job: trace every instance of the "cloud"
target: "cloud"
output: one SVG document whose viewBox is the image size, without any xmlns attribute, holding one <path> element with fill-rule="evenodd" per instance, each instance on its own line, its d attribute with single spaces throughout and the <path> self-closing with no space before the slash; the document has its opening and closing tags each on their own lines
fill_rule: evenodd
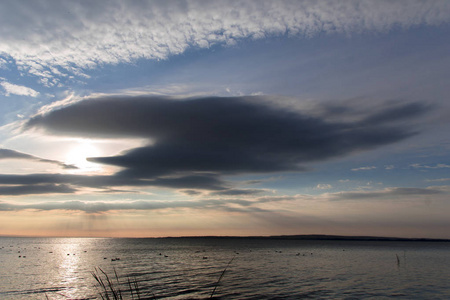
<svg viewBox="0 0 450 300">
<path fill-rule="evenodd" d="M 299 202 L 305 207 L 309 207 L 308 203 L 314 203 L 320 206 L 330 201 L 361 200 L 369 200 L 374 203 L 378 201 L 386 202 L 386 200 L 407 201 L 428 199 L 427 200 L 445 201 L 450 193 L 450 186 L 435 186 L 437 187 L 417 188 L 405 188 L 401 187 L 387 188 L 382 190 L 366 192 L 346 192 L 326 193 L 314 196 L 304 194 L 300 194 L 289 196 L 264 196 L 245 199 L 232 197 L 240 195 L 230 195 L 216 199 L 210 199 L 206 198 L 183 200 L 155 200 L 149 201 L 145 200 L 129 201 L 83 201 L 79 200 L 61 201 L 47 201 L 28 204 L 19 204 L 11 202 L 0 201 L 0 211 L 16 211 L 32 209 L 44 211 L 57 210 L 80 211 L 88 213 L 101 213 L 111 211 L 135 210 L 150 211 L 186 208 L 200 210 L 216 210 L 229 212 L 250 213 L 266 213 L 265 217 L 276 212 L 268 210 L 264 208 L 266 204 L 279 206 L 278 212 L 284 212 L 292 215 L 292 204 L 297 206 Z M 287 206 L 280 205 L 284 202 Z M 199 195 L 194 192 L 194 196 Z"/>
<path fill-rule="evenodd" d="M 195 196 L 204 194 L 200 191 L 196 190 L 180 190 L 179 192 L 186 195 L 191 196 Z"/>
<path fill-rule="evenodd" d="M 49 184 L 37 184 L 15 185 L 0 185 L 0 195 L 5 196 L 33 195 L 38 194 L 54 194 L 69 193 L 73 193 L 77 190 L 68 185 L 62 184 L 55 184 L 51 183 Z"/>
<path fill-rule="evenodd" d="M 34 117 L 26 122 L 25 129 L 45 129 L 48 133 L 84 137 L 101 137 L 106 138 L 137 137 L 147 139 L 148 145 L 132 149 L 114 156 L 89 158 L 89 161 L 121 167 L 121 171 L 113 175 L 117 180 L 145 179 L 147 184 L 180 188 L 227 189 L 226 183 L 220 180 L 219 176 L 253 173 L 298 172 L 307 170 L 306 164 L 347 155 L 357 151 L 368 150 L 399 141 L 416 134 L 410 127 L 398 125 L 396 116 L 381 118 L 378 124 L 370 113 L 360 120 L 351 121 L 345 120 L 330 122 L 326 115 L 312 117 L 308 112 L 292 111 L 272 105 L 258 97 L 215 97 L 178 99 L 149 96 L 104 96 L 90 98 Z M 373 113 L 381 116 L 385 110 L 389 116 L 390 107 L 384 107 Z M 415 120 L 419 112 L 413 111 L 410 117 Z M 430 109 L 422 106 L 422 114 Z"/>
<path fill-rule="evenodd" d="M 441 164 L 437 164 L 434 166 L 425 165 L 415 164 L 410 165 L 411 167 L 421 169 L 437 169 L 450 168 L 450 165 L 439 163 Z"/>
<path fill-rule="evenodd" d="M 437 179 L 431 179 L 425 180 L 428 182 L 441 182 L 450 181 L 450 178 L 439 178 Z"/>
<path fill-rule="evenodd" d="M 12 84 L 8 82 L 4 81 L 3 80 L 0 84 L 4 89 L 6 92 L 6 96 L 8 96 L 11 94 L 19 95 L 24 96 L 36 97 L 39 96 L 39 92 L 36 91 L 28 87 Z"/>
<path fill-rule="evenodd" d="M 254 211 L 261 212 L 265 210 L 254 206 L 260 203 L 279 201 L 276 199 L 270 199 L 264 198 L 253 200 L 244 200 L 229 198 L 231 199 L 213 199 L 191 200 L 163 201 L 146 201 L 142 200 L 136 201 L 112 202 L 94 201 L 80 201 L 76 200 L 68 201 L 52 201 L 29 204 L 18 204 L 7 202 L 0 202 L 0 211 L 17 211 L 31 209 L 44 211 L 57 210 L 80 211 L 88 213 L 99 213 L 111 211 L 130 210 L 147 210 L 145 211 L 186 208 L 229 211 L 236 212 L 250 212 Z"/>
<path fill-rule="evenodd" d="M 56 202 L 47 202 L 23 205 L 4 202 L 0 202 L 0 211 L 24 210 L 29 209 L 40 210 L 44 211 L 57 210 L 82 211 L 89 213 L 95 213 L 104 212 L 112 210 L 150 210 L 167 208 L 174 203 L 155 201 L 157 202 L 149 201 L 135 201 L 115 203 L 116 202 L 94 202 L 72 201 L 58 201 Z"/>
<path fill-rule="evenodd" d="M 401 121 L 405 119 L 407 120 L 411 118 L 411 116 L 421 114 L 425 108 L 423 103 L 414 102 L 412 103 L 402 104 L 393 106 L 388 108 L 383 111 L 374 113 L 369 117 L 364 120 L 364 124 L 379 124 L 385 121 L 392 122 L 393 120 L 397 121 Z"/>
<path fill-rule="evenodd" d="M 17 151 L 10 149 L 0 148 L 0 160 L 5 159 L 17 159 L 35 161 L 44 163 L 48 163 L 55 164 L 65 169 L 78 169 L 76 166 L 68 164 L 63 163 L 59 161 L 53 160 L 45 159 L 28 154 Z"/>
<path fill-rule="evenodd" d="M 266 191 L 262 189 L 228 189 L 226 190 L 219 191 L 215 192 L 209 194 L 212 195 L 219 195 L 234 196 L 253 195 L 263 193 Z"/>
<path fill-rule="evenodd" d="M 111 175 L 88 175 L 58 174 L 27 174 L 23 175 L 13 174 L 0 174 L 0 185 L 12 187 L 17 186 L 24 187 L 28 186 L 32 187 L 43 186 L 58 185 L 63 186 L 69 184 L 73 192 L 82 191 L 86 188 L 95 189 L 101 193 L 116 193 L 131 192 L 135 193 L 137 191 L 119 190 L 113 188 L 118 187 L 130 186 L 139 187 L 163 187 L 175 189 L 195 189 L 215 191 L 229 190 L 232 185 L 213 174 L 205 175 L 194 175 L 153 178 L 154 179 L 144 179 L 127 176 L 121 173 Z M 22 195 L 35 194 L 34 190 L 30 190 L 26 188 L 19 189 L 14 193 L 17 195 Z M 50 188 L 47 193 L 53 193 Z M 60 194 L 60 191 L 55 192 Z"/>
<path fill-rule="evenodd" d="M 407 188 L 395 187 L 376 191 L 368 191 L 362 192 L 358 191 L 346 192 L 340 192 L 329 194 L 323 195 L 329 200 L 335 201 L 350 200 L 361 200 L 372 199 L 379 200 L 381 199 L 394 200 L 399 198 L 403 200 L 407 200 L 414 197 L 420 197 L 434 195 L 440 195 L 449 194 L 449 191 L 447 187 L 438 187 L 416 188 Z"/>
<path fill-rule="evenodd" d="M 350 169 L 353 171 L 363 171 L 376 169 L 376 167 L 374 166 L 368 166 L 364 167 L 354 168 Z"/>
<path fill-rule="evenodd" d="M 6 69 L 6 67 L 8 63 L 8 61 L 1 57 L 0 58 L 0 69 Z"/>
<path fill-rule="evenodd" d="M 322 190 L 326 189 L 330 189 L 333 187 L 329 184 L 319 184 L 315 187 L 318 189 Z"/>
<path fill-rule="evenodd" d="M 213 45 L 231 45 L 243 39 L 258 39 L 273 35 L 311 36 L 321 33 L 340 33 L 349 34 L 372 31 L 384 32 L 396 27 L 405 28 L 421 25 L 438 25 L 450 21 L 450 4 L 446 0 L 352 1 L 339 2 L 333 1 L 249 1 L 131 1 L 91 1 L 87 2 L 46 0 L 42 1 L 28 1 L 26 5 L 14 1 L 2 2 L 0 6 L 0 25 L 3 29 L 0 45 L 0 53 L 14 63 L 23 74 L 27 73 L 40 77 L 43 85 L 56 85 L 60 79 L 69 75 L 85 76 L 84 70 L 106 64 L 116 64 L 144 59 L 162 59 L 182 53 L 190 48 L 207 48 Z"/>
<path fill-rule="evenodd" d="M 223 181 L 216 176 L 212 174 L 206 175 L 197 175 L 193 174 L 193 175 L 170 177 L 169 178 L 163 177 L 156 178 L 151 180 L 147 180 L 141 181 L 141 185 L 156 186 L 165 187 L 179 189 L 183 189 L 187 188 L 194 189 L 217 190 L 227 190 L 227 183 Z M 126 172 L 116 174 L 116 178 L 124 177 L 128 177 Z M 132 184 L 134 182 L 129 182 Z"/>
</svg>

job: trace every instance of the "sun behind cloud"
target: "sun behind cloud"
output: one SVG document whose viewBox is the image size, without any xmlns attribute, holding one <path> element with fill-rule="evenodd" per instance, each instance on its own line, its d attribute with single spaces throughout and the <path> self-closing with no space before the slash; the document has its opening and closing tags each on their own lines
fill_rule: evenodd
<svg viewBox="0 0 450 300">
<path fill-rule="evenodd" d="M 82 139 L 84 140 L 79 140 L 77 144 L 72 147 L 66 155 L 65 162 L 68 164 L 74 165 L 79 168 L 77 169 L 70 170 L 71 173 L 75 173 L 96 172 L 100 171 L 101 165 L 88 161 L 87 158 L 92 157 L 99 156 L 101 153 L 100 149 L 96 146 L 94 142 L 90 140 L 86 140 Z"/>
</svg>

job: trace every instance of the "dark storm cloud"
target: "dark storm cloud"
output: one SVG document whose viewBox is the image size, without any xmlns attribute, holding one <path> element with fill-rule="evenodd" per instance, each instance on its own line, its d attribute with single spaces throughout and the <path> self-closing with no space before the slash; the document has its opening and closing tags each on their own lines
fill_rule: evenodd
<svg viewBox="0 0 450 300">
<path fill-rule="evenodd" d="M 1 148 L 0 151 L 0 160 L 5 159 L 18 159 L 34 161 L 46 163 L 56 164 L 65 169 L 78 169 L 76 166 L 72 165 L 65 164 L 61 162 L 55 160 L 45 159 L 28 154 L 10 149 Z"/>
<path fill-rule="evenodd" d="M 247 173 L 263 173 L 287 171 L 304 171 L 307 163 L 324 160 L 349 154 L 356 151 L 367 150 L 402 140 L 414 134 L 410 128 L 403 127 L 395 123 L 400 119 L 405 120 L 416 117 L 429 109 L 419 104 L 408 104 L 384 107 L 358 120 L 328 120 L 326 114 L 319 117 L 270 105 L 256 97 L 215 97 L 190 99 L 172 99 L 161 97 L 137 96 L 109 96 L 88 99 L 46 114 L 36 116 L 27 122 L 25 128 L 41 128 L 55 134 L 89 137 L 136 137 L 147 138 L 149 142 L 147 146 L 136 148 L 115 156 L 90 158 L 90 161 L 122 167 L 124 169 L 115 176 L 152 179 L 158 185 L 181 188 L 183 180 L 197 184 L 196 174 L 207 173 L 202 177 L 203 182 L 212 174 L 227 175 Z M 182 179 L 162 179 L 162 176 L 173 176 L 183 174 Z M 211 188 L 215 184 L 207 184 L 206 188 Z"/>
</svg>

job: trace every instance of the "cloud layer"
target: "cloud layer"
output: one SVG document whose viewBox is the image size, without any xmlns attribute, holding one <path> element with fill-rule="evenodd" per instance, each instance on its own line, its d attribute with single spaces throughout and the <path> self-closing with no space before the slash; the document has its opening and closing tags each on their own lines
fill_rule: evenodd
<svg viewBox="0 0 450 300">
<path fill-rule="evenodd" d="M 10 149 L 0 148 L 0 160 L 9 159 L 16 159 L 34 161 L 45 163 L 49 163 L 57 165 L 65 169 L 77 169 L 77 167 L 73 165 L 66 164 L 59 161 L 41 158 L 28 154 Z"/>
<path fill-rule="evenodd" d="M 85 186 L 159 186 L 175 188 L 216 190 L 223 194 L 237 194 L 253 193 L 257 191 L 240 190 L 230 191 L 231 185 L 223 180 L 223 176 L 257 173 L 296 172 L 307 170 L 311 163 L 348 155 L 356 151 L 368 150 L 399 141 L 417 133 L 411 127 L 405 125 L 409 119 L 413 120 L 430 109 L 426 105 L 414 104 L 416 108 L 402 113 L 403 122 L 398 123 L 399 118 L 395 113 L 401 106 L 384 106 L 356 119 L 349 120 L 345 119 L 329 121 L 328 114 L 314 115 L 307 112 L 294 111 L 272 105 L 258 97 L 216 97 L 177 99 L 161 97 L 137 96 L 105 96 L 97 98 L 90 98 L 53 111 L 35 116 L 26 123 L 25 129 L 43 129 L 50 133 L 66 136 L 111 138 L 138 137 L 148 140 L 147 146 L 131 149 L 114 156 L 89 158 L 93 162 L 121 167 L 122 170 L 111 176 L 89 176 L 69 177 L 55 174 L 51 181 L 40 181 L 30 175 L 29 179 L 37 180 L 39 184 L 57 182 L 61 184 L 70 182 Z M 12 184 L 20 184 L 21 177 L 15 176 Z M 0 180 L 10 178 L 4 175 Z M 405 109 L 412 104 L 405 104 Z"/>
<path fill-rule="evenodd" d="M 152 1 L 97 1 L 83 2 L 46 0 L 42 1 L 9 1 L 0 3 L 0 24 L 2 31 L 0 50 L 2 65 L 16 65 L 21 71 L 38 76 L 45 85 L 57 85 L 60 78 L 72 75 L 83 75 L 83 69 L 96 67 L 100 65 L 134 61 L 139 58 L 152 59 L 163 59 L 183 52 L 190 47 L 207 48 L 213 45 L 232 44 L 244 38 L 257 39 L 275 35 L 311 36 L 321 32 L 350 34 L 371 31 L 386 31 L 396 27 L 406 28 L 419 25 L 438 25 L 450 21 L 450 3 L 444 0 L 354 1 L 339 2 L 326 0 L 320 1 L 181 1 L 174 2 Z"/>
<path fill-rule="evenodd" d="M 434 186 L 436 187 L 418 188 L 403 188 L 397 187 L 391 188 L 387 188 L 383 190 L 371 191 L 364 191 L 340 192 L 331 194 L 327 194 L 324 198 L 334 201 L 361 200 L 368 200 L 372 199 L 379 200 L 395 200 L 399 199 L 403 200 L 407 200 L 418 197 L 421 198 L 429 196 L 438 195 L 444 195 L 449 193 L 449 189 L 448 186 Z"/>
<path fill-rule="evenodd" d="M 81 211 L 89 213 L 99 213 L 111 211 L 130 210 L 148 210 L 146 211 L 184 208 L 214 210 L 249 213 L 250 212 L 269 212 L 260 206 L 265 204 L 282 203 L 290 203 L 298 201 L 313 203 L 336 201 L 358 201 L 363 202 L 368 200 L 382 203 L 403 201 L 407 202 L 426 199 L 440 201 L 444 201 L 450 192 L 450 186 L 434 186 L 436 187 L 418 188 L 388 188 L 381 190 L 362 192 L 347 192 L 327 193 L 315 196 L 308 195 L 280 196 L 265 196 L 248 199 L 225 198 L 217 199 L 184 200 L 164 201 L 143 201 L 145 200 L 131 201 L 108 202 L 100 201 L 81 201 L 77 200 L 67 201 L 51 201 L 29 204 L 17 204 L 6 202 L 0 202 L 0 211 L 17 211 L 30 209 L 46 211 L 51 210 L 66 210 Z"/>
</svg>

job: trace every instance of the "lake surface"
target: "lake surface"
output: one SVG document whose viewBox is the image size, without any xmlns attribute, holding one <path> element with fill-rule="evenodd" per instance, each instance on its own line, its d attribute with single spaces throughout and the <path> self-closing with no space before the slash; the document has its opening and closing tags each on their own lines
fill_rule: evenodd
<svg viewBox="0 0 450 300">
<path fill-rule="evenodd" d="M 98 286 L 91 272 L 100 267 L 116 283 L 114 269 L 117 273 L 124 299 L 131 299 L 128 289 L 127 278 L 138 284 L 142 299 L 208 299 L 227 265 L 231 261 L 214 294 L 215 299 L 443 299 L 450 299 L 450 242 L 322 241 L 227 238 L 130 239 L 96 238 L 0 238 L 0 299 L 100 299 Z"/>
</svg>

